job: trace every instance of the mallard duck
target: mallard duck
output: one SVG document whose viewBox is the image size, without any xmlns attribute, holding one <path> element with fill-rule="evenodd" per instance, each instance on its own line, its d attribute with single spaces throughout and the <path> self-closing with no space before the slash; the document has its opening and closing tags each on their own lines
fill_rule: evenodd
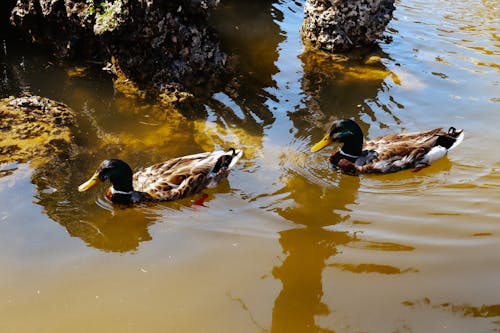
<svg viewBox="0 0 500 333">
<path fill-rule="evenodd" d="M 122 160 L 112 159 L 103 161 L 90 179 L 78 187 L 79 192 L 85 191 L 108 179 L 112 185 L 106 190 L 106 197 L 114 203 L 129 204 L 152 201 L 170 201 L 179 199 L 198 192 L 207 187 L 213 187 L 229 175 L 230 170 L 242 156 L 242 151 L 231 148 L 227 151 L 221 151 L 207 152 L 175 158 L 146 168 L 133 174 L 131 167 Z"/>
<path fill-rule="evenodd" d="M 446 155 L 447 152 L 461 143 L 464 137 L 464 131 L 450 127 L 447 132 L 440 128 L 414 133 L 394 134 L 378 137 L 363 143 L 363 133 L 357 123 L 349 119 L 341 119 L 333 122 L 328 133 L 323 138 L 311 148 L 311 152 L 316 152 L 334 142 L 343 143 L 342 147 L 334 152 L 329 159 L 332 165 L 343 173 L 354 175 L 365 173 L 389 173 L 410 168 L 418 170 L 427 166 Z"/>
</svg>

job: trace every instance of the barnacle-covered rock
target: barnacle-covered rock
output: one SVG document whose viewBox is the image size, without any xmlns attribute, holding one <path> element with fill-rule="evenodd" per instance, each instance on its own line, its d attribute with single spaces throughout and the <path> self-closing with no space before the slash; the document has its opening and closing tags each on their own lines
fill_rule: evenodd
<svg viewBox="0 0 500 333">
<path fill-rule="evenodd" d="M 357 47 L 375 43 L 378 39 L 382 38 L 385 28 L 392 18 L 392 14 L 394 9 L 394 0 L 307 0 L 305 6 L 305 18 L 302 28 L 302 35 L 306 43 L 315 48 L 330 52 L 343 51 Z"/>
</svg>

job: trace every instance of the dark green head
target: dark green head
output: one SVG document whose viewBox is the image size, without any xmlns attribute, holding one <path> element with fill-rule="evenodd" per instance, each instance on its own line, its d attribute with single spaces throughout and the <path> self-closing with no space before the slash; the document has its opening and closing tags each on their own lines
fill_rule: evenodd
<svg viewBox="0 0 500 333">
<path fill-rule="evenodd" d="M 343 143 L 345 152 L 355 155 L 361 154 L 363 139 L 363 134 L 361 129 L 357 123 L 350 119 L 340 119 L 333 122 L 328 132 L 321 141 L 317 143 L 311 148 L 311 152 L 316 152 L 335 142 Z"/>
<path fill-rule="evenodd" d="M 132 183 L 133 177 L 133 172 L 129 165 L 121 160 L 115 159 L 109 159 L 111 160 L 106 160 L 101 163 L 92 177 L 88 181 L 83 184 L 79 186 L 78 190 L 81 192 L 85 191 L 93 187 L 99 183 L 109 180 L 113 186 L 114 189 L 119 191 L 128 192 L 133 191 L 133 187 Z"/>
</svg>

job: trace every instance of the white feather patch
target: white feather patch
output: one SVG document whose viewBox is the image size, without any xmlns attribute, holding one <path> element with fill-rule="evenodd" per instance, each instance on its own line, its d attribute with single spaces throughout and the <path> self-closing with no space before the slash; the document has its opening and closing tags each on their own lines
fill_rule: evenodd
<svg viewBox="0 0 500 333">
<path fill-rule="evenodd" d="M 429 165 L 445 156 L 448 150 L 444 147 L 440 146 L 434 146 L 428 153 L 424 155 L 424 156 L 419 164 L 425 164 Z"/>
</svg>

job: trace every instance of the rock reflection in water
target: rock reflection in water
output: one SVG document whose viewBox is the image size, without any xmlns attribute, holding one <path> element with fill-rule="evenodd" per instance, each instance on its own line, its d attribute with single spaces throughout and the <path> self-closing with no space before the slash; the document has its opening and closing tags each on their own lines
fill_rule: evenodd
<svg viewBox="0 0 500 333">
<path fill-rule="evenodd" d="M 306 108 L 288 114 L 297 129 L 307 128 L 311 131 L 318 131 L 318 137 L 324 134 L 325 126 L 329 125 L 334 119 L 343 118 L 352 118 L 361 125 L 362 129 L 366 130 L 362 123 L 367 119 L 374 120 L 378 117 L 370 106 L 370 102 L 377 100 L 377 96 L 384 87 L 386 78 L 395 75 L 383 66 L 383 59 L 387 56 L 378 48 L 362 48 L 348 54 L 334 55 L 319 51 L 308 49 L 301 55 L 303 66 L 304 74 L 301 80 L 302 89 L 307 96 L 305 100 Z M 382 108 L 396 123 L 400 122 L 395 115 L 387 108 Z"/>
</svg>

